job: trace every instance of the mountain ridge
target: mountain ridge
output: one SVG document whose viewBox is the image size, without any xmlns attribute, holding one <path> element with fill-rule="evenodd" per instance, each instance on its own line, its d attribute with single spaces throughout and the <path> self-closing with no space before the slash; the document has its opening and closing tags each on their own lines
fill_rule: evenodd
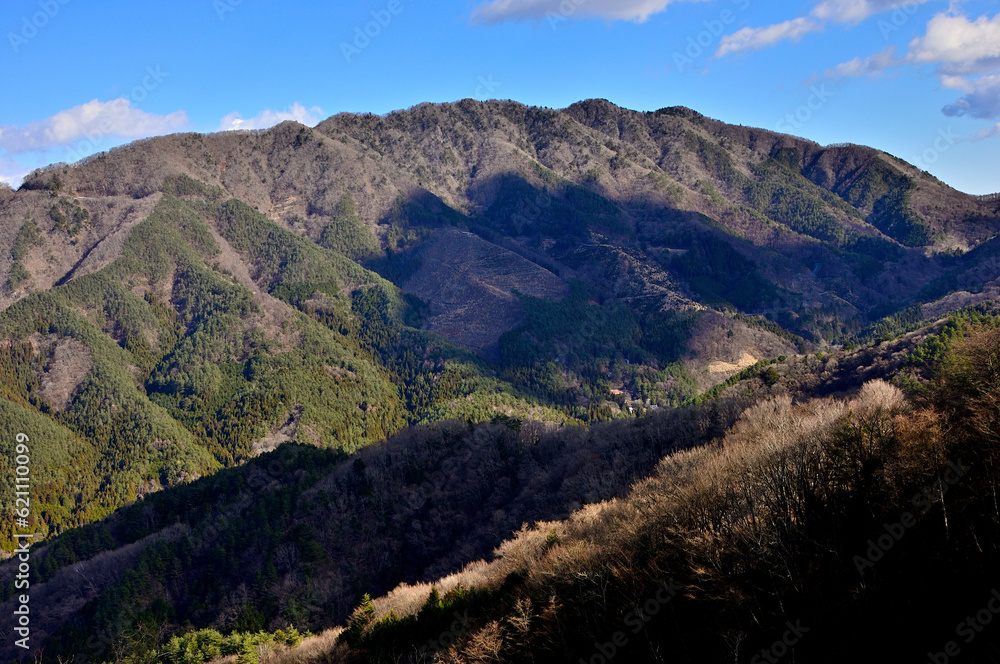
<svg viewBox="0 0 1000 664">
<path fill-rule="evenodd" d="M 162 136 L 31 174 L 18 191 L 0 191 L 0 429 L 38 441 L 38 499 L 31 525 L 45 538 L 44 576 L 72 607 L 43 629 L 70 648 L 133 602 L 126 624 L 260 630 L 303 620 L 324 627 L 349 616 L 360 594 L 433 579 L 488 554 L 525 522 L 564 519 L 585 504 L 620 498 L 674 448 L 703 447 L 727 433 L 747 407 L 781 395 L 852 398 L 863 380 L 895 376 L 907 386 L 931 381 L 913 366 L 917 331 L 946 314 L 1000 295 L 1000 206 L 957 191 L 892 156 L 864 146 L 826 146 L 765 130 L 727 125 L 680 106 L 639 113 L 593 99 L 559 110 L 467 100 L 425 105 L 380 116 L 339 114 L 311 128 L 289 121 L 267 130 Z M 120 549 L 123 566 L 90 589 L 74 589 L 63 570 Z M 449 462 L 454 483 L 426 488 L 436 462 Z M 456 453 L 492 471 L 454 467 Z M 4 551 L 13 550 L 12 525 L 0 526 Z M 364 534 L 358 552 L 342 548 L 356 531 Z M 222 529 L 219 554 L 204 535 Z M 291 527 L 296 504 L 310 509 Z M 158 597 L 139 591 L 148 580 Z M 188 574 L 169 572 L 195 561 Z M 306 582 L 315 571 L 326 585 Z"/>
<path fill-rule="evenodd" d="M 383 115 L 338 114 L 311 128 L 289 121 L 270 129 L 144 139 L 68 166 L 56 165 L 31 174 L 17 192 L 4 193 L 0 211 L 0 308 L 10 334 L 36 333 L 29 358 L 9 344 L 11 374 L 34 376 L 16 395 L 17 402 L 63 419 L 71 431 L 115 435 L 84 400 L 115 383 L 117 398 L 144 405 L 202 464 L 136 477 L 126 493 L 207 472 L 206 443 L 223 465 L 288 438 L 351 449 L 424 419 L 475 412 L 480 420 L 526 408 L 555 421 L 584 421 L 681 403 L 759 361 L 843 342 L 886 317 L 923 309 L 936 317 L 1000 293 L 1000 272 L 991 238 L 1000 221 L 987 202 L 962 194 L 886 154 L 860 146 L 830 147 L 765 130 L 727 125 L 680 106 L 638 113 L 601 100 L 585 100 L 558 111 L 511 103 L 466 101 L 423 105 Z M 314 395 L 309 407 L 288 380 L 296 372 L 383 395 L 378 400 Z M 224 404 L 224 394 L 260 415 L 249 428 L 236 425 L 237 410 Z M 316 352 L 328 358 L 312 368 L 292 355 Z M 370 435 L 345 423 L 372 422 Z"/>
</svg>

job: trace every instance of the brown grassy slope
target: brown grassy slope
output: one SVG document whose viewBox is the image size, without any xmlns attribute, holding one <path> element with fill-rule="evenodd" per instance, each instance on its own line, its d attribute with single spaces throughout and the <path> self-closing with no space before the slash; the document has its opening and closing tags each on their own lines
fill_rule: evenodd
<svg viewBox="0 0 1000 664">
<path fill-rule="evenodd" d="M 7 250 L 0 250 L 0 279 L 7 281 L 12 264 L 11 249 L 23 224 L 29 219 L 35 223 L 44 238 L 40 243 L 29 248 L 28 254 L 21 262 L 31 275 L 31 281 L 13 292 L 6 288 L 0 289 L 0 310 L 33 291 L 47 290 L 64 279 L 81 276 L 94 272 L 108 265 L 118 257 L 130 229 L 149 216 L 159 199 L 159 193 L 136 199 L 130 196 L 92 197 L 54 195 L 49 192 L 21 190 L 0 206 L 0 246 Z M 65 228 L 59 229 L 51 213 L 52 206 L 61 205 L 63 201 L 89 213 L 89 221 L 83 223 L 77 233 Z"/>
<path fill-rule="evenodd" d="M 996 485 L 996 333 L 992 332 L 960 347 L 954 365 L 956 389 L 968 377 L 977 385 L 962 404 L 913 404 L 895 387 L 876 379 L 850 398 L 793 401 L 786 395 L 751 406 L 718 444 L 672 454 L 662 460 L 654 476 L 635 485 L 629 496 L 584 507 L 566 520 L 535 524 L 498 547 L 491 560 L 469 564 L 462 572 L 420 585 L 403 585 L 374 603 L 374 616 L 357 611 L 346 635 L 358 648 L 335 647 L 327 652 L 328 662 L 420 662 L 412 653 L 430 639 L 440 660 L 458 664 L 477 662 L 573 662 L 587 659 L 613 640 L 618 657 L 634 662 L 741 662 L 770 649 L 792 623 L 805 626 L 809 637 L 784 641 L 796 661 L 833 662 L 863 653 L 857 661 L 882 661 L 886 656 L 918 657 L 954 636 L 955 623 L 988 597 L 995 582 L 1000 515 L 989 493 Z M 470 616 L 468 625 L 442 641 L 427 604 L 432 588 Z M 985 654 L 996 638 L 986 635 L 971 651 Z M 874 540 L 891 542 L 872 554 Z M 296 661 L 292 652 L 274 661 Z M 671 594 L 657 595 L 666 582 Z"/>
</svg>

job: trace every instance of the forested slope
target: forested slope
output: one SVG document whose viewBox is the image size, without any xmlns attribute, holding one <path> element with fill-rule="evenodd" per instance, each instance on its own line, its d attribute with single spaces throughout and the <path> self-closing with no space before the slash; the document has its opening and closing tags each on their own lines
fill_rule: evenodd
<svg viewBox="0 0 1000 664">
<path fill-rule="evenodd" d="M 363 593 L 383 594 L 400 582 L 427 582 L 484 556 L 526 522 L 567 519 L 545 547 L 555 552 L 577 508 L 627 494 L 671 450 L 699 445 L 697 468 L 710 467 L 745 408 L 784 395 L 777 422 L 812 417 L 810 407 L 839 414 L 814 430 L 823 443 L 806 482 L 839 481 L 807 499 L 825 525 L 851 518 L 845 495 L 888 509 L 898 496 L 872 495 L 830 465 L 828 441 L 849 435 L 856 393 L 867 380 L 890 379 L 907 391 L 892 410 L 901 418 L 937 417 L 941 427 L 960 427 L 929 372 L 970 325 L 989 326 L 1000 283 L 997 203 L 962 194 L 894 156 L 857 145 L 824 146 L 775 132 L 720 123 L 681 106 L 640 113 L 592 99 L 561 110 L 466 100 L 389 113 L 337 115 L 311 128 L 290 121 L 264 131 L 166 135 L 32 173 L 17 192 L 0 187 L 0 433 L 0 469 L 9 469 L 16 433 L 30 437 L 34 471 L 32 527 L 43 537 L 36 550 L 53 610 L 43 628 L 52 657 L 84 648 L 92 656 L 154 655 L 169 637 L 200 627 L 245 633 L 289 627 L 327 628 L 347 619 Z M 747 578 L 713 577 L 752 606 L 722 630 L 738 641 L 775 616 L 774 604 L 753 594 L 762 578 L 783 603 L 787 589 L 755 567 Z M 482 586 L 506 660 L 534 656 L 549 646 L 526 637 L 527 651 L 509 650 L 506 605 L 489 604 L 496 588 L 540 607 L 528 575 Z M 568 614 L 582 626 L 621 607 L 613 603 Z M 354 649 L 371 649 L 371 624 L 350 632 Z M 691 522 L 662 551 L 688 551 Z M 889 448 L 886 482 L 908 483 Z M 86 640 L 110 623 L 129 626 L 95 645 Z M 434 469 L 467 458 L 439 485 Z M 3 551 L 13 550 L 12 526 L 0 528 Z M 92 573 L 88 586 L 75 581 L 83 568 Z M 939 341 L 913 351 L 929 333 Z M 949 323 L 938 319 L 971 306 Z"/>
</svg>

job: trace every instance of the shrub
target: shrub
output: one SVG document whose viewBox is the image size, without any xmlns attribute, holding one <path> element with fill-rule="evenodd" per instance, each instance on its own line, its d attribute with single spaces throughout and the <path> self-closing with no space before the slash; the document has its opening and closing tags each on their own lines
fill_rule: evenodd
<svg viewBox="0 0 1000 664">
<path fill-rule="evenodd" d="M 8 280 L 8 288 L 13 291 L 23 285 L 31 279 L 31 274 L 20 261 L 15 261 L 12 265 Z"/>
</svg>

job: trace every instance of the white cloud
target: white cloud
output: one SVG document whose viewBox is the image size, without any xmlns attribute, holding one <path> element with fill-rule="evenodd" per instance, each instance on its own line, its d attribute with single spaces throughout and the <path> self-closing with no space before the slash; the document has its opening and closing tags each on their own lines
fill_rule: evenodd
<svg viewBox="0 0 1000 664">
<path fill-rule="evenodd" d="M 870 57 L 858 57 L 826 71 L 824 75 L 826 79 L 855 78 L 873 75 L 890 68 L 908 66 L 915 67 L 933 65 L 944 88 L 960 91 L 964 95 L 941 110 L 945 115 L 994 120 L 1000 118 L 1000 14 L 970 19 L 959 11 L 960 0 L 952 0 L 947 11 L 938 13 L 927 23 L 925 35 L 911 40 L 906 56 L 898 57 L 895 47 L 888 47 Z M 745 28 L 723 39 L 715 57 L 767 47 L 785 40 L 796 40 L 831 23 L 856 23 L 878 14 L 892 11 L 891 25 L 898 27 L 916 13 L 917 7 L 935 0 L 819 0 L 809 15 L 762 28 Z M 980 131 L 978 138 L 1000 136 L 1000 124 Z"/>
<path fill-rule="evenodd" d="M 953 104 L 944 107 L 943 113 L 948 116 L 968 116 L 979 119 L 995 119 L 1000 118 L 1000 73 L 970 79 L 952 78 L 948 77 L 942 80 L 945 87 L 961 89 L 966 94 Z"/>
<path fill-rule="evenodd" d="M 927 25 L 926 34 L 910 41 L 908 54 L 902 62 L 913 66 L 934 65 L 944 88 L 961 91 L 965 95 L 943 108 L 942 112 L 949 117 L 966 116 L 978 119 L 1000 119 L 1000 13 L 991 18 L 984 15 L 973 20 L 964 15 L 952 12 L 943 12 L 934 16 Z M 996 127 L 981 132 L 980 137 L 997 135 Z"/>
<path fill-rule="evenodd" d="M 969 79 L 960 76 L 946 75 L 941 75 L 941 82 L 943 87 L 949 89 L 955 89 L 967 93 L 974 91 L 975 87 Z"/>
<path fill-rule="evenodd" d="M 798 41 L 809 33 L 823 30 L 827 23 L 857 23 L 874 15 L 891 11 L 901 11 L 905 17 L 913 13 L 912 8 L 933 0 L 820 0 L 808 15 L 776 24 L 759 28 L 745 28 L 724 38 L 720 47 L 716 53 L 716 57 L 721 57 L 729 54 L 768 47 L 786 40 Z"/>
<path fill-rule="evenodd" d="M 31 172 L 27 172 L 10 175 L 0 175 L 0 183 L 6 184 L 8 186 L 12 189 L 18 189 L 26 176 Z"/>
<path fill-rule="evenodd" d="M 223 118 L 219 127 L 219 131 L 258 129 L 265 129 L 276 125 L 288 120 L 292 120 L 311 127 L 316 125 L 322 119 L 323 111 L 317 105 L 308 109 L 298 103 L 294 103 L 286 111 L 277 111 L 265 110 L 253 118 L 245 119 L 237 112 L 230 113 Z"/>
<path fill-rule="evenodd" d="M 120 98 L 106 102 L 95 100 L 58 113 L 49 118 L 21 126 L 9 125 L 0 127 L 0 150 L 13 155 L 69 145 L 78 140 L 86 138 L 95 142 L 105 137 L 137 138 L 163 134 L 178 130 L 188 124 L 188 117 L 184 111 L 177 111 L 168 115 L 159 115 L 132 108 L 130 99 Z"/>
<path fill-rule="evenodd" d="M 965 116 L 978 119 L 1000 119 L 1000 14 L 993 17 L 981 16 L 974 20 L 953 11 L 938 13 L 928 22 L 925 35 L 911 40 L 906 56 L 897 60 L 894 48 L 888 48 L 868 58 L 857 58 L 825 72 L 826 78 L 858 77 L 879 72 L 890 67 L 934 65 L 943 87 L 963 93 L 962 97 L 941 109 L 946 116 Z M 998 128 L 992 127 L 979 132 L 980 139 L 998 135 Z"/>
<path fill-rule="evenodd" d="M 953 75 L 982 73 L 1000 68 L 1000 14 L 990 18 L 982 16 L 972 22 L 965 16 L 946 13 L 939 13 L 928 23 L 926 35 L 915 39 L 909 45 L 908 61 L 914 64 L 938 64 L 940 73 Z"/>
<path fill-rule="evenodd" d="M 985 15 L 973 20 L 961 14 L 945 12 L 937 15 L 928 23 L 926 34 L 910 42 L 907 62 L 916 65 L 936 65 L 943 87 L 960 91 L 965 95 L 943 108 L 942 112 L 949 117 L 966 116 L 978 119 L 1000 119 L 1000 13 L 991 18 Z M 981 138 L 999 135 L 994 126 L 979 133 Z"/>
<path fill-rule="evenodd" d="M 474 10 L 472 16 L 473 21 L 491 24 L 514 20 L 526 20 L 577 15 L 590 18 L 595 17 L 611 20 L 631 20 L 642 23 L 652 15 L 664 11 L 669 4 L 683 0 L 486 0 Z M 843 22 L 857 22 L 876 14 L 899 8 L 903 10 L 935 0 L 820 0 L 811 12 L 811 16 L 822 21 Z"/>
<path fill-rule="evenodd" d="M 25 169 L 24 166 L 13 160 L 0 158 L 0 181 L 15 189 L 19 187 L 24 178 L 30 171 Z"/>
<path fill-rule="evenodd" d="M 489 0 L 475 9 L 472 15 L 472 21 L 493 24 L 514 20 L 542 19 L 547 17 L 566 18 L 576 15 L 588 18 L 601 18 L 609 20 L 627 20 L 643 22 L 651 15 L 664 11 L 668 5 L 679 0 Z"/>
<path fill-rule="evenodd" d="M 825 72 L 825 78 L 833 80 L 847 77 L 857 78 L 878 73 L 888 68 L 902 64 L 901 60 L 897 59 L 895 46 L 891 46 L 868 58 L 857 58 L 841 64 L 836 67 Z"/>
<path fill-rule="evenodd" d="M 1000 136 L 1000 122 L 994 126 L 982 129 L 976 134 L 975 139 L 980 140 Z"/>
<path fill-rule="evenodd" d="M 874 15 L 897 9 L 908 14 L 912 13 L 910 9 L 933 0 L 908 0 L 904 2 L 900 0 L 821 0 L 810 14 L 818 19 L 840 23 L 856 23 L 864 20 Z"/>
<path fill-rule="evenodd" d="M 715 55 L 721 57 L 734 53 L 764 48 L 786 40 L 798 41 L 808 33 L 823 29 L 823 24 L 806 17 L 801 17 L 789 21 L 761 28 L 744 28 L 723 38 Z"/>
</svg>

